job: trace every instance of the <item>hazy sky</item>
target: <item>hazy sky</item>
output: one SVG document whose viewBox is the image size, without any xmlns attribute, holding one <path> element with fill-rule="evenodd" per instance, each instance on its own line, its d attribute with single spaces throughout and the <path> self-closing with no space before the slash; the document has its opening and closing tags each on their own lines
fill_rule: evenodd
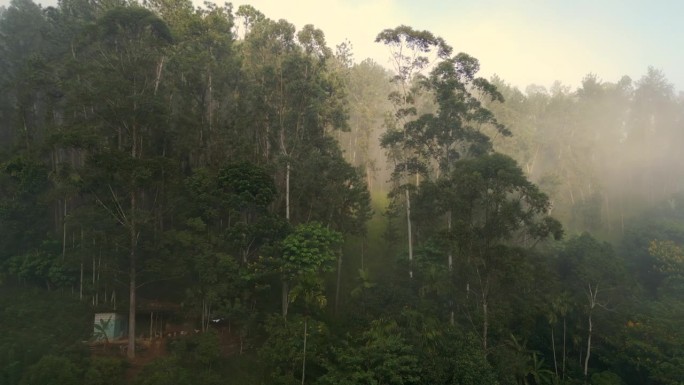
<svg viewBox="0 0 684 385">
<path fill-rule="evenodd" d="M 684 1 L 670 0 L 423 0 L 301 0 L 295 1 L 269 0 L 252 0 L 251 4 L 271 18 L 284 18 L 300 27 L 310 22 L 325 32 L 329 45 L 333 47 L 345 39 L 352 41 L 356 60 L 370 57 L 382 64 L 388 64 L 388 51 L 381 45 L 373 42 L 377 32 L 405 23 L 417 29 L 426 29 L 444 38 L 458 52 L 462 51 L 480 59 L 482 75 L 497 74 L 506 81 L 522 88 L 531 83 L 549 86 L 556 80 L 575 87 L 587 73 L 593 72 L 606 81 L 617 81 L 623 75 L 628 75 L 635 80 L 644 75 L 649 65 L 662 70 L 677 89 L 684 89 L 684 21 Z"/>
<path fill-rule="evenodd" d="M 387 65 L 388 50 L 374 41 L 375 36 L 383 29 L 405 24 L 418 29 L 426 29 L 444 38 L 458 52 L 463 51 L 479 59 L 484 77 L 497 74 L 506 81 L 523 89 L 530 83 L 548 86 L 555 80 L 574 87 L 591 71 L 605 81 L 616 81 L 624 74 L 636 80 L 644 74 L 649 65 L 662 70 L 678 91 L 684 89 L 684 1 L 672 0 L 405 0 L 240 0 L 234 2 L 235 8 L 240 4 L 249 3 L 272 19 L 286 19 L 299 27 L 310 23 L 323 30 L 331 48 L 348 38 L 352 42 L 355 59 L 359 61 L 369 57 L 381 64 Z M 57 0 L 37 0 L 45 5 L 54 4 Z M 0 4 L 6 5 L 11 0 L 0 0 Z M 203 0 L 193 0 L 199 5 Z"/>
</svg>

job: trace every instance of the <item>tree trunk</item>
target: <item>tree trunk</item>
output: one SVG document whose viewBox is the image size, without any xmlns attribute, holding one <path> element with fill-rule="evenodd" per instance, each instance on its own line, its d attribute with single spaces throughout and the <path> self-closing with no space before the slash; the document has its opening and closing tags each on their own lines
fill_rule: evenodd
<svg viewBox="0 0 684 385">
<path fill-rule="evenodd" d="M 202 314 L 201 319 L 202 317 L 201 331 L 203 332 L 207 332 L 210 321 L 211 313 L 211 303 L 206 301 L 206 299 L 202 299 Z"/>
<path fill-rule="evenodd" d="M 556 353 L 555 340 L 553 324 L 551 327 L 551 338 L 553 354 L 554 364 L 554 368 L 556 377 L 558 377 L 558 369 Z"/>
<path fill-rule="evenodd" d="M 452 212 L 449 210 L 447 214 L 447 225 L 448 235 L 450 236 L 452 225 Z M 453 269 L 453 257 L 451 249 L 451 247 L 449 247 L 448 256 L 448 270 L 451 272 Z"/>
<path fill-rule="evenodd" d="M 450 312 L 450 324 L 452 327 L 455 325 L 455 321 L 454 302 L 452 298 L 449 302 Z M 449 247 L 448 256 L 448 269 L 451 274 L 453 271 L 453 256 L 450 245 Z M 447 214 L 447 218 L 448 232 L 449 236 L 450 236 L 452 225 L 452 213 L 450 209 Z"/>
<path fill-rule="evenodd" d="M 486 353 L 487 349 L 488 329 L 488 305 L 485 297 L 483 295 L 483 330 L 482 334 L 483 344 L 483 349 Z"/>
<path fill-rule="evenodd" d="M 99 291 L 100 277 L 102 261 L 101 249 L 100 248 L 98 255 L 97 269 L 95 284 L 94 283 L 95 297 L 95 301 L 98 305 L 99 303 Z M 104 301 L 106 304 L 106 288 L 105 286 Z"/>
<path fill-rule="evenodd" d="M 342 257 L 342 253 L 339 253 L 338 257 L 337 272 L 336 286 L 335 299 L 335 307 L 334 312 L 336 316 L 338 314 L 339 304 L 340 289 L 341 283 L 341 279 Z"/>
<path fill-rule="evenodd" d="M 93 255 L 92 262 L 92 283 L 93 293 L 92 302 L 93 306 L 97 306 L 98 304 L 98 300 L 97 295 L 98 293 L 96 283 L 96 263 L 95 258 Z"/>
<path fill-rule="evenodd" d="M 562 366 L 562 378 L 560 379 L 564 379 L 566 362 L 566 329 L 567 331 L 566 324 L 566 319 L 564 315 L 563 320 L 563 345 Z"/>
<path fill-rule="evenodd" d="M 286 219 L 289 224 L 290 221 L 290 165 L 289 160 L 286 165 Z M 284 318 L 286 318 L 288 313 L 289 299 L 289 291 L 288 282 L 283 278 L 282 287 L 282 313 Z"/>
<path fill-rule="evenodd" d="M 159 86 L 165 58 L 163 56 L 157 66 L 157 72 L 155 82 L 154 91 L 154 95 L 156 95 Z"/>
<path fill-rule="evenodd" d="M 488 311 L 488 299 L 489 277 L 486 277 L 483 283 L 481 271 L 476 267 L 476 271 L 481 291 L 480 294 L 482 309 L 483 313 L 482 328 L 482 340 L 483 350 L 487 355 L 488 339 L 488 330 L 489 326 Z"/>
<path fill-rule="evenodd" d="M 288 282 L 284 279 L 283 278 L 282 285 L 282 291 L 281 295 L 282 305 L 282 314 L 284 318 L 286 318 L 288 313 L 289 299 L 289 287 Z"/>
<path fill-rule="evenodd" d="M 590 311 L 588 319 L 588 330 L 587 347 L 586 354 L 584 362 L 584 370 L 583 374 L 584 374 L 585 383 L 587 383 L 588 370 L 588 366 L 591 352 L 591 347 L 592 329 L 593 325 L 592 324 L 592 316 L 591 311 Z"/>
<path fill-rule="evenodd" d="M 81 256 L 80 269 L 79 290 L 79 300 L 82 301 L 83 299 L 83 289 L 84 269 L 84 257 L 85 259 L 84 246 L 85 242 L 84 241 L 84 234 L 83 227 L 81 227 Z"/>
<path fill-rule="evenodd" d="M 201 329 L 203 333 L 205 331 L 204 327 L 206 320 L 205 321 L 206 311 L 206 303 L 204 299 L 202 299 L 201 319 Z"/>
<path fill-rule="evenodd" d="M 593 310 L 597 304 L 598 284 L 593 288 L 591 284 L 588 284 L 588 292 L 587 294 L 589 302 L 588 327 L 587 346 L 586 355 L 584 361 L 584 380 L 587 384 L 588 370 L 588 366 L 591 353 L 591 343 L 593 328 L 593 324 L 592 320 Z"/>
<path fill-rule="evenodd" d="M 136 256 L 137 241 L 136 226 L 136 197 L 135 192 L 132 192 L 130 197 L 131 207 L 129 227 L 130 233 L 130 268 L 129 277 L 130 281 L 129 286 L 129 314 L 128 337 L 127 357 L 131 359 L 135 358 L 135 343 L 136 321 Z"/>
<path fill-rule="evenodd" d="M 412 232 L 411 221 L 410 214 L 411 216 L 410 198 L 410 194 L 408 189 L 405 190 L 406 200 L 406 205 L 407 227 L 408 238 L 409 256 L 409 278 L 413 279 L 413 257 L 412 236 Z"/>
<path fill-rule="evenodd" d="M 131 254 L 130 281 L 129 292 L 129 314 L 128 337 L 127 356 L 130 360 L 135 358 L 135 341 L 136 319 L 136 270 L 134 261 L 135 259 L 135 254 L 133 250 Z"/>
<path fill-rule="evenodd" d="M 208 93 L 207 114 L 208 128 L 210 133 L 212 132 L 213 110 L 213 89 L 212 74 L 211 69 L 209 64 L 208 73 Z M 211 48 L 210 51 L 211 54 Z"/>
<path fill-rule="evenodd" d="M 80 266 L 80 272 L 79 291 L 79 300 L 83 301 L 83 289 L 84 269 L 84 265 L 83 261 L 81 261 Z"/>
<path fill-rule="evenodd" d="M 372 188 L 373 188 L 372 184 L 372 180 L 370 166 L 367 160 L 365 168 L 366 170 L 367 187 L 370 194 L 371 192 L 372 194 Z"/>
<path fill-rule="evenodd" d="M 289 223 L 290 219 L 290 163 L 288 160 L 286 167 L 286 219 Z"/>
<path fill-rule="evenodd" d="M 307 335 L 308 319 L 306 316 L 304 319 L 304 327 L 303 348 L 303 354 L 302 371 L 301 384 L 304 385 L 305 381 L 306 365 L 306 357 L 307 339 Z"/>
<path fill-rule="evenodd" d="M 66 225 L 67 207 L 67 200 L 65 196 L 63 207 L 62 228 L 63 235 L 62 233 L 62 261 L 66 260 L 65 259 L 66 249 L 66 229 L 67 223 Z"/>
</svg>

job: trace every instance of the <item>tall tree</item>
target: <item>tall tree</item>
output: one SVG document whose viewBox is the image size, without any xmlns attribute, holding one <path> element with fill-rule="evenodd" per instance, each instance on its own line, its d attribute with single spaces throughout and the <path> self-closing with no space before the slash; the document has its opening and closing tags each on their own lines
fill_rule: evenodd
<svg viewBox="0 0 684 385">
<path fill-rule="evenodd" d="M 418 31 L 404 25 L 392 29 L 385 29 L 377 35 L 375 41 L 383 43 L 389 48 L 395 73 L 391 80 L 397 87 L 395 91 L 391 92 L 388 96 L 394 108 L 394 114 L 387 122 L 387 130 L 382 139 L 382 146 L 388 150 L 389 157 L 394 164 L 393 178 L 395 185 L 395 198 L 400 197 L 399 191 L 403 190 L 405 198 L 409 267 L 409 277 L 413 278 L 413 241 L 411 217 L 410 176 L 417 176 L 420 172 L 420 155 L 403 148 L 402 143 L 411 139 L 405 138 L 404 130 L 406 125 L 415 118 L 417 111 L 415 103 L 419 90 L 416 83 L 422 77 L 422 71 L 429 67 L 432 62 L 431 54 L 435 59 L 448 57 L 453 49 L 446 44 L 442 38 L 435 36 L 428 31 Z"/>
<path fill-rule="evenodd" d="M 574 283 L 572 290 L 578 303 L 583 303 L 584 313 L 586 320 L 586 347 L 585 354 L 579 356 L 584 357 L 582 372 L 587 382 L 589 371 L 589 366 L 593 345 L 593 339 L 597 333 L 596 317 L 599 310 L 614 308 L 624 285 L 624 267 L 616 257 L 610 245 L 604 242 L 600 242 L 584 232 L 582 235 L 569 240 L 561 254 L 559 264 L 561 279 L 569 283 Z"/>
<path fill-rule="evenodd" d="M 129 296 L 128 357 L 135 358 L 136 314 L 136 291 L 138 287 L 138 272 L 140 240 L 144 225 L 150 222 L 155 202 L 165 171 L 162 148 L 158 147 L 159 139 L 164 137 L 164 113 L 163 92 L 160 88 L 164 71 L 165 49 L 173 40 L 167 25 L 150 11 L 136 6 L 113 9 L 102 16 L 91 30 L 78 57 L 83 76 L 80 100 L 88 107 L 80 114 L 73 117 L 73 123 L 87 122 L 102 139 L 92 149 L 85 172 L 88 182 L 83 186 L 98 204 L 118 222 L 127 235 Z"/>
<path fill-rule="evenodd" d="M 489 337 L 491 312 L 496 310 L 493 298 L 507 291 L 504 282 L 520 273 L 516 270 L 523 267 L 527 258 L 525 249 L 548 237 L 560 238 L 562 231 L 560 223 L 548 216 L 549 200 L 535 185 L 528 181 L 515 161 L 505 155 L 493 154 L 459 161 L 453 167 L 450 173 L 436 182 L 426 182 L 421 190 L 420 202 L 428 207 L 425 212 L 428 218 L 439 217 L 437 213 L 454 212 L 461 214 L 454 221 L 451 228 L 445 230 L 445 248 L 459 257 L 461 282 L 466 282 L 465 300 L 472 300 L 477 303 L 481 317 L 481 327 L 479 333 L 483 348 L 487 350 Z"/>
</svg>

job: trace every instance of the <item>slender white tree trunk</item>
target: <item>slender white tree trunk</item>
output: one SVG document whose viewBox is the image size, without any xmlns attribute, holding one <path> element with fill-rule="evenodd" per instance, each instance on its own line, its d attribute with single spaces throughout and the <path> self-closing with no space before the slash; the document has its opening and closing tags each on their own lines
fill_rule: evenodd
<svg viewBox="0 0 684 385">
<path fill-rule="evenodd" d="M 66 260 L 65 259 L 66 249 L 66 229 L 67 223 L 66 225 L 67 207 L 67 200 L 65 196 L 63 207 L 62 230 L 63 230 L 62 249 L 62 261 Z"/>
<path fill-rule="evenodd" d="M 206 322 L 205 318 L 206 316 L 206 303 L 204 299 L 202 301 L 201 320 L 201 328 L 203 333 L 205 331 L 204 327 Z"/>
<path fill-rule="evenodd" d="M 98 294 L 96 283 L 96 261 L 94 256 L 93 255 L 92 264 L 92 286 L 94 291 L 93 293 L 92 302 L 93 306 L 97 306 L 98 304 L 98 298 L 97 294 Z"/>
<path fill-rule="evenodd" d="M 591 347 L 592 329 L 593 325 L 592 324 L 592 318 L 591 311 L 588 318 L 588 329 L 587 348 L 584 363 L 584 370 L 585 384 L 587 379 L 588 373 L 588 367 L 591 351 Z"/>
<path fill-rule="evenodd" d="M 488 304 L 486 301 L 485 297 L 483 295 L 483 305 L 482 303 L 483 311 L 483 330 L 482 334 L 483 344 L 483 349 L 486 353 L 487 348 L 488 332 L 488 325 L 489 327 L 488 318 Z"/>
<path fill-rule="evenodd" d="M 450 308 L 450 325 L 453 326 L 455 325 L 455 312 L 453 308 L 454 306 L 454 302 L 452 297 L 449 304 Z M 451 246 L 449 246 L 448 255 L 448 269 L 451 274 L 453 271 L 453 256 Z M 450 236 L 452 225 L 452 213 L 449 209 L 447 216 L 448 233 Z"/>
<path fill-rule="evenodd" d="M 288 160 L 286 167 L 286 219 L 289 223 L 290 219 L 290 164 Z"/>
<path fill-rule="evenodd" d="M 282 288 L 282 313 L 284 318 L 286 318 L 288 313 L 289 299 L 289 289 L 287 280 L 283 277 Z M 287 222 L 290 222 L 290 165 L 289 160 L 286 165 L 286 218 Z M 281 143 L 285 143 L 284 142 L 281 137 Z"/>
<path fill-rule="evenodd" d="M 449 247 L 448 256 L 448 269 L 450 272 L 453 271 L 453 257 L 451 249 L 451 247 Z M 448 224 L 447 222 L 448 228 L 448 233 L 450 236 L 452 225 L 451 211 L 450 210 L 447 214 L 447 218 Z"/>
<path fill-rule="evenodd" d="M 127 356 L 130 360 L 135 358 L 135 346 L 136 320 L 136 271 L 135 266 L 132 262 L 130 269 L 129 304 L 128 341 L 127 352 Z M 132 252 L 132 254 L 132 260 L 134 257 Z"/>
<path fill-rule="evenodd" d="M 307 338 L 307 334 L 308 320 L 306 316 L 304 319 L 304 326 L 303 347 L 303 354 L 302 371 L 301 384 L 304 385 L 305 381 L 306 365 L 306 358 Z"/>
<path fill-rule="evenodd" d="M 288 314 L 289 300 L 289 286 L 287 281 L 283 277 L 282 286 L 281 298 L 282 304 L 281 303 L 282 309 L 282 314 L 284 318 L 286 318 Z"/>
<path fill-rule="evenodd" d="M 338 314 L 339 304 L 340 289 L 341 283 L 341 275 L 342 261 L 342 253 L 340 252 L 338 256 L 337 273 L 336 287 L 335 296 L 335 314 Z"/>
<path fill-rule="evenodd" d="M 406 205 L 407 227 L 408 236 L 409 258 L 409 278 L 413 279 L 413 257 L 412 236 L 411 215 L 410 194 L 408 189 L 405 190 L 406 200 Z"/>
<path fill-rule="evenodd" d="M 80 272 L 79 291 L 79 300 L 83 301 L 83 289 L 84 269 L 84 265 L 83 261 L 81 261 L 80 266 Z"/>
<path fill-rule="evenodd" d="M 556 377 L 558 377 L 558 367 L 556 353 L 555 340 L 553 324 L 551 327 L 551 337 L 553 354 L 554 364 L 554 368 Z"/>
<path fill-rule="evenodd" d="M 135 358 L 135 344 L 136 322 L 136 269 L 137 257 L 136 253 L 137 243 L 136 214 L 136 197 L 135 192 L 132 192 L 130 197 L 131 205 L 131 209 L 129 221 L 130 252 L 129 293 L 129 315 L 127 356 L 130 360 Z"/>
<path fill-rule="evenodd" d="M 584 373 L 585 383 L 587 382 L 588 370 L 589 361 L 591 353 L 591 343 L 593 328 L 593 324 L 592 320 L 593 310 L 597 304 L 598 284 L 594 287 L 590 284 L 588 284 L 588 292 L 587 294 L 589 302 L 588 328 L 587 345 L 586 355 L 584 361 Z"/>
<path fill-rule="evenodd" d="M 566 330 L 567 332 L 566 323 L 566 319 L 564 315 L 563 320 L 563 346 L 562 367 L 562 378 L 560 379 L 564 379 L 566 362 Z"/>
</svg>

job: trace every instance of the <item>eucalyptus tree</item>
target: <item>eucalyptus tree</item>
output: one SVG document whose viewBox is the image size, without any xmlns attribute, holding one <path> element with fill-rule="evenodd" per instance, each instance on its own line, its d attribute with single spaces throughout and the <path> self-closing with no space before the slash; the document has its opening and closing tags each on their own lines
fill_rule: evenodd
<svg viewBox="0 0 684 385">
<path fill-rule="evenodd" d="M 573 227 L 579 230 L 588 231 L 597 234 L 611 234 L 616 217 L 623 215 L 622 208 L 614 203 L 623 199 L 615 199 L 617 195 L 621 195 L 615 188 L 615 180 L 623 178 L 625 166 L 630 167 L 623 163 L 625 159 L 623 142 L 625 125 L 628 114 L 629 102 L 631 95 L 631 81 L 625 76 L 616 83 L 602 82 L 595 74 L 589 74 L 583 79 L 581 88 L 576 91 L 577 127 L 571 138 L 573 157 L 565 158 L 574 163 L 573 180 L 579 195 L 573 211 Z"/>
<path fill-rule="evenodd" d="M 283 20 L 272 21 L 251 7 L 243 6 L 238 9 L 237 16 L 245 20 L 246 35 L 239 43 L 245 77 L 244 103 L 242 124 L 252 125 L 253 140 L 257 161 L 278 164 L 279 185 L 284 189 L 284 213 L 287 220 L 302 221 L 292 217 L 303 213 L 293 213 L 298 208 L 292 207 L 292 184 L 300 183 L 291 179 L 292 169 L 301 165 L 302 160 L 326 145 L 325 141 L 329 130 L 345 127 L 345 117 L 341 89 L 327 65 L 333 54 L 327 46 L 322 32 L 309 24 L 297 33 L 295 26 Z"/>
<path fill-rule="evenodd" d="M 394 78 L 404 87 L 390 97 L 398 106 L 396 116 L 402 124 L 391 128 L 382 136 L 382 146 L 391 150 L 390 155 L 395 157 L 395 178 L 403 174 L 422 176 L 427 182 L 434 181 L 425 192 L 423 186 L 416 185 L 417 194 L 424 198 L 433 193 L 446 196 L 455 193 L 439 186 L 439 181 L 451 178 L 451 170 L 460 160 L 484 155 L 492 152 L 492 144 L 487 130 L 503 136 L 510 136 L 510 131 L 499 122 L 483 102 L 503 102 L 503 97 L 493 84 L 483 78 L 476 76 L 479 70 L 478 60 L 462 52 L 451 57 L 451 49 L 439 38 L 435 38 L 427 32 L 418 33 L 402 26 L 393 31 L 386 31 L 378 37 L 394 47 L 401 47 L 402 39 L 406 39 L 410 47 L 424 53 L 437 46 L 439 62 L 431 63 L 432 68 L 428 76 L 418 76 L 415 80 L 415 85 L 428 92 L 434 100 L 436 112 L 418 115 L 415 106 L 409 105 L 409 100 L 415 96 L 416 88 L 407 93 L 403 83 L 410 79 L 410 75 L 430 64 L 426 56 L 416 56 L 410 60 L 400 54 L 394 55 L 399 66 L 398 75 Z M 443 249 L 446 255 L 448 272 L 453 272 L 454 263 L 451 231 L 456 211 L 447 206 L 442 215 L 432 212 L 432 218 L 445 218 L 446 231 L 442 243 L 448 244 Z M 406 188 L 408 229 L 411 233 L 410 194 Z M 421 232 L 428 234 L 444 226 L 433 222 Z M 413 242 L 409 238 L 409 265 L 413 263 Z M 450 323 L 455 324 L 454 302 L 451 297 Z M 413 276 L 413 269 L 409 266 L 409 275 Z M 431 203 L 419 202 L 422 207 Z"/>
<path fill-rule="evenodd" d="M 0 86 L 5 90 L 0 98 L 0 114 L 2 122 L 0 126 L 0 137 L 6 150 L 41 163 L 49 159 L 50 169 L 48 176 L 53 185 L 49 200 L 52 210 L 51 217 L 55 232 L 62 232 L 62 255 L 65 256 L 66 212 L 69 201 L 76 194 L 57 176 L 67 156 L 67 151 L 60 151 L 59 146 L 54 144 L 54 137 L 58 136 L 63 115 L 64 85 L 64 62 L 69 40 L 64 31 L 68 29 L 62 19 L 61 13 L 53 8 L 44 9 L 31 1 L 13 1 L 0 20 Z"/>
<path fill-rule="evenodd" d="M 625 124 L 625 135 L 622 152 L 626 169 L 624 173 L 622 183 L 631 187 L 620 191 L 625 198 L 625 212 L 629 208 L 650 206 L 676 192 L 681 191 L 682 164 L 677 144 L 682 138 L 681 106 L 677 102 L 674 88 L 662 72 L 649 66 L 645 74 L 634 84 L 633 96 L 629 105 L 629 114 Z"/>
<path fill-rule="evenodd" d="M 64 90 L 62 85 L 63 59 L 65 45 L 60 32 L 64 28 L 56 20 L 58 12 L 53 8 L 45 9 L 30 1 L 13 1 L 0 18 L 0 86 L 4 91 L 0 97 L 0 160 L 6 179 L 2 193 L 3 205 L 3 222 L 6 226 L 7 246 L 4 251 L 10 255 L 27 255 L 32 244 L 35 249 L 29 253 L 36 258 L 26 258 L 27 264 L 36 267 L 52 260 L 54 272 L 61 271 L 67 265 L 65 249 L 67 231 L 65 213 L 68 199 L 75 195 L 75 190 L 62 181 L 60 164 L 66 156 L 53 146 L 53 138 L 59 129 L 62 114 Z M 55 249 L 54 242 L 61 238 L 61 250 Z"/>
<path fill-rule="evenodd" d="M 459 275 L 466 284 L 464 300 L 477 302 L 481 321 L 479 333 L 485 352 L 488 347 L 491 313 L 495 309 L 497 297 L 509 289 L 506 285 L 516 281 L 514 277 L 527 265 L 525 249 L 548 237 L 560 238 L 562 234 L 560 223 L 548 216 L 549 200 L 534 184 L 528 181 L 515 161 L 506 156 L 497 153 L 462 160 L 454 164 L 449 173 L 436 181 L 424 182 L 419 199 L 425 208 L 424 217 L 434 218 L 445 212 L 459 213 L 452 223 L 452 227 L 445 229 L 448 249 L 459 257 Z"/>
<path fill-rule="evenodd" d="M 50 210 L 41 198 L 49 188 L 47 175 L 49 171 L 44 165 L 32 159 L 17 158 L 2 163 L 2 172 L 0 176 L 0 227 L 1 231 L 0 236 L 4 246 L 0 252 L 0 259 L 5 260 L 13 256 L 21 255 L 29 251 L 33 241 L 42 239 L 45 234 L 50 232 L 50 223 L 42 220 L 50 215 Z"/>
<path fill-rule="evenodd" d="M 168 24 L 175 41 L 174 45 L 169 49 L 163 65 L 168 73 L 168 94 L 169 114 L 166 121 L 175 140 L 168 150 L 181 157 L 188 168 L 214 166 L 230 160 L 235 161 L 242 155 L 240 147 L 244 145 L 243 133 L 235 126 L 240 65 L 233 35 L 234 19 L 232 8 L 227 5 L 220 7 L 210 3 L 195 9 L 190 1 L 157 0 L 150 2 L 151 9 L 158 13 Z"/>
<path fill-rule="evenodd" d="M 372 191 L 375 185 L 376 180 L 378 187 L 383 187 L 386 182 L 387 161 L 382 154 L 379 140 L 386 113 L 392 106 L 385 96 L 391 92 L 391 85 L 385 79 L 390 76 L 385 68 L 369 60 L 365 60 L 351 68 L 349 89 L 348 93 L 350 98 L 350 128 L 357 131 L 354 141 L 355 145 L 351 163 L 355 165 L 365 165 L 366 175 L 368 179 L 368 188 Z"/>
<path fill-rule="evenodd" d="M 446 44 L 442 38 L 435 36 L 428 31 L 419 31 L 407 26 L 403 25 L 392 29 L 385 29 L 377 35 L 375 41 L 383 43 L 389 48 L 395 73 L 391 81 L 397 88 L 388 95 L 394 109 L 392 117 L 387 119 L 387 130 L 381 139 L 382 147 L 388 151 L 388 156 L 394 164 L 393 177 L 395 190 L 403 190 L 405 197 L 409 267 L 409 277 L 413 278 L 413 242 L 411 218 L 410 177 L 419 175 L 421 159 L 418 158 L 420 154 L 416 154 L 404 148 L 402 142 L 408 141 L 404 134 L 405 126 L 414 119 L 417 114 L 415 103 L 420 89 L 417 85 L 417 81 L 421 78 L 422 72 L 432 64 L 430 55 L 436 59 L 449 57 L 453 49 Z M 398 191 L 393 196 L 398 197 Z"/>
<path fill-rule="evenodd" d="M 37 152 L 45 135 L 46 126 L 52 122 L 49 111 L 57 99 L 51 96 L 50 92 L 55 90 L 55 82 L 54 69 L 50 62 L 49 52 L 50 44 L 48 36 L 53 32 L 49 21 L 45 16 L 45 9 L 29 0 L 13 0 L 0 18 L 0 84 L 5 91 L 0 99 L 0 112 L 3 117 L 0 127 L 0 138 L 4 138 L 3 145 L 13 144 L 26 151 Z"/>
<path fill-rule="evenodd" d="M 0 254 L 0 263 L 22 282 L 30 282 L 45 286 L 49 291 L 56 283 L 50 273 L 61 273 L 63 261 L 60 257 L 60 248 L 55 246 L 55 239 L 46 235 L 51 233 L 50 221 L 45 219 L 50 217 L 49 205 L 45 202 L 50 190 L 47 167 L 31 157 L 17 157 L 1 164 L 0 190 L 0 240 L 4 245 Z"/>
<path fill-rule="evenodd" d="M 510 136 L 510 131 L 497 121 L 492 112 L 483 106 L 479 98 L 487 98 L 493 101 L 503 102 L 503 97 L 491 83 L 484 79 L 474 77 L 479 70 L 479 62 L 474 58 L 462 52 L 452 58 L 446 59 L 437 64 L 428 77 L 424 81 L 425 88 L 431 91 L 435 98 L 438 107 L 437 112 L 424 114 L 415 120 L 407 123 L 401 137 L 388 135 L 383 140 L 383 144 L 396 145 L 403 141 L 403 147 L 411 152 L 413 156 L 410 162 L 414 168 L 428 179 L 438 179 L 444 174 L 449 175 L 452 168 L 460 159 L 484 155 L 492 150 L 490 138 L 481 130 L 484 126 L 492 126 L 499 135 Z M 451 229 L 453 218 L 453 211 L 447 211 L 447 229 Z M 448 269 L 453 270 L 453 255 L 448 252 Z"/>
<path fill-rule="evenodd" d="M 111 216 L 125 232 L 127 240 L 129 295 L 129 326 L 128 357 L 135 357 L 136 290 L 139 284 L 137 280 L 141 235 L 145 227 L 159 213 L 155 211 L 155 196 L 160 192 L 161 182 L 170 170 L 165 162 L 163 147 L 158 146 L 165 136 L 164 69 L 165 51 L 173 40 L 167 25 L 149 10 L 136 6 L 113 8 L 98 19 L 84 39 L 75 63 L 82 77 L 73 103 L 82 103 L 84 108 L 70 117 L 68 124 L 89 130 L 98 138 L 89 144 L 89 155 L 83 170 L 83 189 L 107 215 Z"/>
<path fill-rule="evenodd" d="M 348 123 L 350 131 L 338 131 L 337 137 L 344 152 L 345 159 L 351 164 L 357 167 L 362 167 L 365 171 L 369 190 L 377 190 L 376 186 L 381 186 L 386 182 L 380 178 L 386 175 L 386 162 L 381 150 L 379 139 L 387 112 L 393 108 L 386 96 L 392 91 L 392 86 L 387 80 L 391 75 L 385 68 L 369 59 L 356 64 L 351 64 L 351 57 L 345 59 L 345 55 L 352 55 L 349 53 L 338 53 L 337 57 L 341 64 L 347 101 L 349 118 Z M 381 183 L 376 184 L 376 180 Z"/>
<path fill-rule="evenodd" d="M 625 271 L 624 264 L 616 256 L 610 244 L 598 241 L 588 234 L 584 234 L 569 240 L 560 254 L 559 269 L 561 280 L 569 285 L 577 303 L 581 303 L 586 319 L 586 349 L 584 355 L 580 354 L 584 359 L 582 365 L 582 371 L 586 382 L 589 372 L 589 366 L 593 345 L 593 339 L 597 334 L 597 312 L 601 310 L 610 310 L 615 308 L 625 288 Z M 615 323 L 621 323 L 621 319 Z"/>
<path fill-rule="evenodd" d="M 346 163 L 332 134 L 333 130 L 346 129 L 345 96 L 341 78 L 331 63 L 334 59 L 322 32 L 308 24 L 299 31 L 291 24 L 283 20 L 273 21 L 251 7 L 243 6 L 237 10 L 238 26 L 244 27 L 244 37 L 237 44 L 242 60 L 243 78 L 240 83 L 241 100 L 240 116 L 235 124 L 250 126 L 251 143 L 254 162 L 268 164 L 275 173 L 276 185 L 280 193 L 276 204 L 278 211 L 283 212 L 286 220 L 294 225 L 311 221 L 318 221 L 340 231 L 353 232 L 363 228 L 363 223 L 369 215 L 369 196 L 357 170 Z M 288 280 L 283 279 L 283 305 L 288 303 Z M 282 312 L 286 314 L 286 304 Z"/>
</svg>

